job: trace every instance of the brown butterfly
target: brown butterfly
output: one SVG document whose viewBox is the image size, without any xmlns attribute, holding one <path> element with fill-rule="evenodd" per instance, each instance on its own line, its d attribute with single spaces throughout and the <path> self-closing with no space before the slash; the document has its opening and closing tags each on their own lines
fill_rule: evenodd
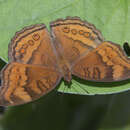
<svg viewBox="0 0 130 130">
<path fill-rule="evenodd" d="M 9 45 L 9 62 L 2 71 L 2 86 L 0 92 L 0 105 L 6 106 L 22 104 L 35 100 L 39 98 L 47 93 L 56 87 L 60 81 L 62 77 L 69 82 L 71 81 L 71 75 L 75 75 L 80 78 L 87 80 L 105 82 L 110 82 L 124 80 L 130 78 L 130 60 L 126 56 L 120 46 L 111 42 L 104 41 L 103 37 L 100 32 L 96 29 L 94 25 L 88 23 L 83 21 L 76 17 L 72 18 L 69 17 L 65 19 L 60 19 L 53 22 L 49 25 L 51 29 L 50 34 L 44 24 L 35 25 L 26 27 L 16 34 L 11 41 Z"/>
</svg>

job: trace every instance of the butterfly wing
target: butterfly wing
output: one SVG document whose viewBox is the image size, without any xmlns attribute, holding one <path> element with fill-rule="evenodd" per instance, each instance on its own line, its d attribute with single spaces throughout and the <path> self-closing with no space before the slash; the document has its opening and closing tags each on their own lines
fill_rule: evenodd
<svg viewBox="0 0 130 130">
<path fill-rule="evenodd" d="M 44 95 L 56 87 L 56 85 L 60 82 L 61 76 L 61 74 L 54 69 L 52 69 L 48 67 L 43 67 L 36 65 L 21 64 L 21 63 L 14 62 L 9 64 L 3 69 L 2 74 L 2 86 L 0 90 L 0 105 L 5 106 L 9 106 L 23 104 L 37 99 Z"/>
<path fill-rule="evenodd" d="M 109 42 L 103 42 L 99 47 L 92 51 L 87 55 L 80 59 L 75 64 L 72 68 L 72 74 L 73 74 L 79 77 L 87 80 L 96 81 L 106 82 L 119 81 L 124 80 L 130 78 L 130 59 L 128 59 L 125 55 L 125 54 L 119 45 Z"/>
<path fill-rule="evenodd" d="M 12 39 L 10 44 L 9 45 L 9 52 L 8 50 L 9 57 L 9 61 L 13 61 L 21 63 L 31 64 L 35 64 L 45 66 L 49 66 L 55 68 L 57 67 L 56 62 L 56 57 L 54 49 L 51 42 L 50 35 L 48 32 L 48 31 L 44 24 L 37 24 L 39 25 L 35 25 L 23 28 L 21 31 L 17 32 L 13 38 Z"/>
<path fill-rule="evenodd" d="M 78 59 L 83 55 L 87 54 L 89 52 L 94 49 L 103 42 L 103 38 L 100 32 L 96 29 L 94 25 L 88 23 L 80 20 L 80 19 L 76 17 L 74 18 L 69 18 L 69 16 L 66 20 L 60 19 L 56 21 L 51 23 L 51 32 L 53 37 L 54 43 L 57 49 L 64 57 L 69 63 L 71 65 Z"/>
</svg>

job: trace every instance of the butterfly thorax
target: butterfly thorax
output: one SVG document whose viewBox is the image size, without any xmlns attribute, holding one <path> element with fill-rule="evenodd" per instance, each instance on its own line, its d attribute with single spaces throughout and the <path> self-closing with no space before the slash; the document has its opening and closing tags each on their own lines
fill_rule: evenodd
<svg viewBox="0 0 130 130">
<path fill-rule="evenodd" d="M 57 59 L 57 61 L 59 69 L 63 76 L 65 81 L 70 82 L 72 78 L 71 76 L 71 72 L 70 65 L 66 59 L 63 55 L 62 49 L 61 48 L 59 44 L 55 41 L 54 43 L 54 47 L 56 51 L 56 54 L 55 52 Z"/>
<path fill-rule="evenodd" d="M 69 64 L 62 54 L 59 52 L 57 52 L 58 56 L 57 54 L 57 61 L 59 69 L 64 78 L 65 81 L 70 82 L 72 78 L 71 75 L 70 65 Z"/>
<path fill-rule="evenodd" d="M 62 70 L 64 78 L 65 81 L 70 82 L 71 80 L 72 79 L 70 69 L 66 66 L 68 65 L 63 65 L 62 68 Z"/>
<path fill-rule="evenodd" d="M 61 72 L 63 76 L 65 81 L 70 82 L 72 78 L 71 75 L 71 73 L 69 65 L 68 66 L 67 62 L 64 61 L 66 60 L 63 60 L 59 62 L 59 67 Z"/>
</svg>

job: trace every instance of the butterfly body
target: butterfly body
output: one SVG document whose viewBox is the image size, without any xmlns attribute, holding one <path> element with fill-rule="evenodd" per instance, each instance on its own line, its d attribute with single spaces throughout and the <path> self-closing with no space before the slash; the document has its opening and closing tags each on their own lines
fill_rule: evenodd
<svg viewBox="0 0 130 130">
<path fill-rule="evenodd" d="M 72 78 L 70 69 L 65 63 L 64 65 L 60 65 L 61 73 L 63 74 L 64 80 L 68 82 L 69 83 L 70 82 Z"/>
<path fill-rule="evenodd" d="M 126 56 L 120 46 L 111 42 L 105 41 L 99 30 L 97 30 L 95 26 L 87 22 L 83 21 L 76 17 L 72 18 L 69 17 L 65 19 L 60 19 L 55 21 L 50 24 L 51 31 L 49 32 L 44 24 L 40 24 L 27 27 L 16 33 L 16 34 L 12 39 L 9 45 L 9 62 L 4 68 L 1 73 L 2 81 L 2 86 L 0 92 L 0 105 L 7 106 L 12 106 L 27 103 L 35 100 L 46 94 L 56 87 L 59 83 L 62 77 L 68 82 L 71 82 L 72 74 L 82 79 L 99 82 L 109 82 L 125 80 L 130 78 L 130 59 L 126 57 Z"/>
</svg>

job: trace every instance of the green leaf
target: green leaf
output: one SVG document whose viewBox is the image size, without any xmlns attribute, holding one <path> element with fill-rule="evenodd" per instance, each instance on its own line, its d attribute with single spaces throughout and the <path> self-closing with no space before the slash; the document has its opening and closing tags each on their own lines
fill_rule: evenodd
<svg viewBox="0 0 130 130">
<path fill-rule="evenodd" d="M 82 20 L 86 20 L 91 23 L 95 25 L 102 33 L 105 39 L 119 44 L 122 46 L 125 41 L 130 41 L 130 35 L 129 37 L 130 31 L 130 10 L 128 9 L 130 6 L 130 1 L 128 0 L 111 0 L 107 1 L 103 0 L 97 1 L 99 0 L 56 0 L 58 1 L 52 0 L 21 0 L 23 1 L 14 0 L 8 1 L 10 0 L 0 0 L 0 56 L 3 58 L 7 61 L 8 44 L 13 36 L 14 36 L 15 32 L 20 30 L 24 27 L 32 24 L 41 23 L 45 23 L 48 27 L 50 22 L 57 19 L 58 18 L 64 18 L 67 16 L 79 16 Z M 70 87 L 64 85 L 64 82 L 61 83 L 59 88 L 58 91 L 63 92 L 69 93 L 94 95 L 95 94 L 104 94 L 115 93 L 123 91 L 129 90 L 130 86 L 129 80 L 121 82 L 111 83 L 97 83 L 88 81 L 84 81 L 76 78 L 74 78 Z"/>
</svg>

